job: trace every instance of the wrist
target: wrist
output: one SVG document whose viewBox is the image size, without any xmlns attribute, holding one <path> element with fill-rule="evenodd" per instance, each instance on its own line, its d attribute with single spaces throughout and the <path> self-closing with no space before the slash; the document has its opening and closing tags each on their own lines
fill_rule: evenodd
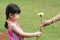
<svg viewBox="0 0 60 40">
<path fill-rule="evenodd" d="M 37 37 L 36 33 L 35 32 L 35 37 Z"/>
<path fill-rule="evenodd" d="M 51 18 L 50 22 L 51 20 L 50 24 L 54 23 L 54 22 Z"/>
<path fill-rule="evenodd" d="M 35 37 L 37 37 L 37 33 L 35 33 Z"/>
</svg>

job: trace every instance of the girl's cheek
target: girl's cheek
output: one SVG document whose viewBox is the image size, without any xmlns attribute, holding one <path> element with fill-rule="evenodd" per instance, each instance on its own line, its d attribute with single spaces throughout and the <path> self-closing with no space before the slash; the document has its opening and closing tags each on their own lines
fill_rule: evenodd
<svg viewBox="0 0 60 40">
<path fill-rule="evenodd" d="M 19 16 L 17 16 L 13 18 L 16 20 L 18 20 Z"/>
<path fill-rule="evenodd" d="M 18 20 L 18 18 L 14 18 L 17 20 Z"/>
</svg>

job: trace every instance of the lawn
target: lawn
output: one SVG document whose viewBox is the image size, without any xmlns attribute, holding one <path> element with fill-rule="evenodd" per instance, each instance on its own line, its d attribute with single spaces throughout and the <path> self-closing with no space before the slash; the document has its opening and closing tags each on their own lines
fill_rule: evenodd
<svg viewBox="0 0 60 40">
<path fill-rule="evenodd" d="M 56 15 L 60 12 L 60 0 L 0 0 L 0 31 L 6 32 L 6 29 L 4 28 L 5 16 L 5 9 L 8 4 L 12 3 L 16 4 L 20 7 L 21 11 L 20 17 L 18 21 L 17 21 L 22 27 L 25 32 L 34 32 L 39 30 L 39 27 L 41 20 L 39 16 L 37 16 L 37 13 L 42 12 L 44 12 L 45 16 L 44 14 L 44 19 L 49 19 Z M 42 35 L 39 39 L 40 40 L 60 40 L 60 22 L 56 22 L 58 23 L 55 23 L 51 25 L 48 26 L 43 30 Z M 27 40 L 36 40 L 36 38 L 27 38 Z"/>
</svg>

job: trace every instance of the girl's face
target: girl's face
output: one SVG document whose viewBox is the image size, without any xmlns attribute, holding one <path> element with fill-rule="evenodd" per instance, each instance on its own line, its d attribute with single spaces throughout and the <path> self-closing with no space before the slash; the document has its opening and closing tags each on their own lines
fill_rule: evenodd
<svg viewBox="0 0 60 40">
<path fill-rule="evenodd" d="M 17 14 L 12 14 L 10 15 L 10 19 L 15 22 L 18 20 L 19 16 L 19 14 L 15 13 Z"/>
</svg>

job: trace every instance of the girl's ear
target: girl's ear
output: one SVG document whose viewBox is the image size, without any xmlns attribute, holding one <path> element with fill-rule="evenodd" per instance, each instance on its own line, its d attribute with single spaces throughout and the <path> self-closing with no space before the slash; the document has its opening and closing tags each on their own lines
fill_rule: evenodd
<svg viewBox="0 0 60 40">
<path fill-rule="evenodd" d="M 12 17 L 12 14 L 10 12 L 9 17 Z"/>
</svg>

